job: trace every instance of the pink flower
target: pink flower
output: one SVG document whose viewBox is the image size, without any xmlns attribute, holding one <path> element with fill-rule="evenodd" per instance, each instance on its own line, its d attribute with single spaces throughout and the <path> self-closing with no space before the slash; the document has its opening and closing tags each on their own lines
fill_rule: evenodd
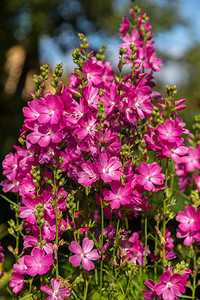
<svg viewBox="0 0 200 300">
<path fill-rule="evenodd" d="M 142 162 L 142 163 L 138 168 L 140 175 L 137 175 L 136 180 L 139 185 L 144 186 L 144 190 L 145 189 L 149 191 L 155 191 L 155 186 L 153 185 L 162 185 L 165 178 L 165 175 L 161 173 L 162 167 L 160 166 L 155 162 L 151 164 L 147 164 L 146 162 Z"/>
<path fill-rule="evenodd" d="M 18 259 L 18 264 L 14 264 L 13 267 L 14 271 L 18 273 L 19 274 L 25 274 L 27 269 L 27 267 L 24 262 L 24 256 Z"/>
<path fill-rule="evenodd" d="M 122 19 L 122 23 L 120 25 L 119 31 L 121 35 L 123 35 L 128 31 L 130 27 L 130 23 L 127 17 L 125 15 Z"/>
<path fill-rule="evenodd" d="M 20 214 L 20 218 L 26 218 L 26 221 L 32 224 L 34 224 L 36 222 L 36 218 L 34 214 L 37 210 L 36 209 L 36 205 L 38 205 L 41 201 L 40 197 L 37 197 L 37 195 L 34 199 L 30 197 L 27 197 L 22 200 L 22 201 L 24 205 L 25 206 L 21 206 L 19 209 Z"/>
<path fill-rule="evenodd" d="M 139 92 L 134 99 L 133 107 L 137 112 L 138 116 L 142 119 L 147 118 L 149 118 L 151 114 L 153 109 L 153 104 L 152 106 L 151 100 L 149 96 L 144 94 L 144 93 Z"/>
<path fill-rule="evenodd" d="M 151 279 L 150 279 L 147 281 L 143 283 L 151 290 L 147 290 L 145 289 L 141 292 L 143 292 L 144 299 L 148 300 L 155 299 L 160 299 L 162 298 L 158 296 L 155 291 L 155 284 L 153 280 Z"/>
<path fill-rule="evenodd" d="M 17 294 L 23 287 L 24 285 L 24 279 L 22 275 L 23 274 L 16 273 L 18 272 L 14 272 L 11 274 L 12 276 L 9 281 L 9 286 L 14 289 L 12 289 L 13 293 Z"/>
<path fill-rule="evenodd" d="M 196 168 L 200 169 L 200 146 L 199 144 L 195 150 L 193 146 L 188 146 L 189 154 L 190 155 L 184 156 L 181 159 L 181 163 L 184 163 L 186 168 L 186 171 L 189 172 L 193 172 L 195 169 Z"/>
<path fill-rule="evenodd" d="M 124 36 L 121 36 L 121 39 L 125 42 L 119 45 L 119 49 L 122 48 L 127 48 L 127 54 L 131 54 L 131 52 L 130 45 L 133 44 L 135 46 L 141 46 L 142 44 L 142 40 L 139 39 L 140 35 L 137 29 L 133 29 L 131 33 L 131 34 L 130 36 L 127 32 Z"/>
<path fill-rule="evenodd" d="M 60 100 L 60 97 L 56 95 L 52 95 L 49 93 L 48 92 L 45 96 L 45 98 L 40 99 L 40 101 L 38 105 L 37 110 L 39 113 L 38 122 L 42 124 L 46 124 L 46 123 L 50 122 L 50 124 L 57 124 L 59 121 L 60 117 L 62 113 L 63 108 L 63 104 Z"/>
<path fill-rule="evenodd" d="M 96 127 L 96 123 L 97 121 L 96 116 L 91 114 L 92 113 L 88 113 L 87 116 L 87 121 L 86 118 L 82 117 L 79 122 L 80 126 L 80 127 L 75 130 L 76 136 L 77 134 L 78 139 L 83 140 L 87 137 L 93 137 L 97 131 Z"/>
<path fill-rule="evenodd" d="M 171 274 L 170 270 L 166 269 L 168 270 L 163 274 L 160 277 L 161 282 L 157 283 L 154 288 L 157 295 L 162 295 L 163 300 L 174 300 L 178 298 L 176 296 L 180 297 L 185 291 L 184 285 L 186 285 L 187 279 L 186 281 L 186 276 L 178 274 L 178 273 Z"/>
<path fill-rule="evenodd" d="M 81 263 L 82 263 L 83 268 L 88 271 L 95 268 L 95 266 L 92 260 L 97 260 L 101 257 L 100 252 L 98 249 L 92 250 L 93 246 L 94 248 L 94 244 L 93 240 L 89 240 L 88 238 L 85 238 L 83 239 L 82 248 L 77 242 L 73 241 L 72 241 L 70 247 L 69 245 L 69 250 L 76 254 L 74 255 L 73 255 L 69 258 L 70 264 L 71 262 L 73 266 L 76 267 Z"/>
<path fill-rule="evenodd" d="M 185 145 L 181 145 L 183 144 L 183 138 L 181 138 L 175 143 L 169 143 L 164 146 L 162 150 L 162 154 L 167 157 L 171 157 L 174 162 L 178 163 L 182 162 L 181 158 L 182 156 L 187 154 L 188 153 L 188 149 Z"/>
<path fill-rule="evenodd" d="M 200 231 L 199 233 L 200 225 L 200 210 L 198 207 L 197 212 L 196 212 L 194 207 L 186 206 L 185 209 L 186 213 L 179 211 L 178 216 L 177 214 L 176 220 L 180 222 L 180 223 L 177 230 L 177 237 L 180 238 L 185 238 L 184 242 L 183 243 L 184 245 L 191 246 L 193 243 L 195 239 L 199 241 L 200 239 Z"/>
<path fill-rule="evenodd" d="M 34 131 L 28 134 L 27 137 L 28 141 L 30 141 L 30 143 L 34 144 L 38 143 L 40 147 L 47 147 L 50 143 L 51 142 L 55 144 L 55 143 L 59 143 L 63 138 L 64 136 L 62 132 L 60 131 L 62 130 L 59 124 L 54 124 L 46 123 L 48 124 L 43 124 L 41 125 L 35 124 L 34 129 Z"/>
<path fill-rule="evenodd" d="M 183 132 L 182 127 L 180 126 L 176 126 L 175 122 L 176 121 L 172 120 L 171 121 L 167 119 L 164 124 L 164 125 L 159 124 L 157 128 L 158 134 L 159 132 L 159 137 L 163 142 L 167 142 L 172 143 L 178 142 L 179 138 L 179 137 Z"/>
<path fill-rule="evenodd" d="M 88 81 L 92 83 L 97 86 L 101 84 L 103 82 L 102 75 L 103 71 L 103 67 L 98 64 L 95 57 L 93 57 L 88 60 L 84 62 L 83 70 L 83 74 L 88 76 L 87 77 Z"/>
<path fill-rule="evenodd" d="M 92 164 L 91 161 L 87 160 L 86 163 L 82 164 L 82 166 L 83 172 L 79 172 L 78 174 L 79 180 L 78 178 L 78 182 L 85 186 L 89 186 L 93 183 L 98 180 L 99 177 L 98 172 L 95 165 Z"/>
<path fill-rule="evenodd" d="M 99 162 L 96 162 L 98 171 L 99 171 L 101 177 L 104 182 L 110 182 L 113 180 L 119 181 L 121 177 L 124 174 L 118 169 L 121 167 L 121 163 L 118 158 L 114 156 L 110 158 L 107 154 L 108 153 L 104 153 L 99 156 Z"/>
<path fill-rule="evenodd" d="M 199 231 L 182 231 L 179 227 L 177 230 L 177 235 L 175 235 L 179 238 L 185 238 L 183 242 L 183 244 L 187 246 L 191 246 L 193 243 L 195 239 L 199 241 L 200 241 L 200 235 Z"/>
<path fill-rule="evenodd" d="M 33 248 L 32 252 L 31 250 L 31 255 L 25 255 L 24 260 L 24 262 L 27 267 L 26 273 L 31 276 L 33 277 L 37 275 L 38 273 L 39 275 L 46 274 L 50 269 L 50 267 L 54 262 L 52 254 L 49 254 L 45 255 L 45 252 L 41 249 L 37 248 Z"/>
<path fill-rule="evenodd" d="M 3 175 L 5 175 L 9 180 L 14 181 L 16 177 L 19 172 L 19 157 L 18 153 L 12 154 L 14 153 L 10 153 L 6 155 L 5 159 L 4 159 L 2 164 L 3 168 Z"/>
<path fill-rule="evenodd" d="M 198 211 L 196 212 L 194 207 L 192 206 L 186 206 L 185 208 L 185 212 L 181 211 L 179 211 L 177 216 L 176 219 L 180 223 L 178 227 L 183 231 L 187 232 L 188 231 L 198 231 L 200 228 L 200 209 L 196 210 Z"/>
<path fill-rule="evenodd" d="M 103 192 L 104 199 L 107 201 L 110 201 L 110 205 L 111 209 L 116 209 L 120 207 L 120 205 L 124 205 L 128 204 L 132 201 L 132 197 L 129 195 L 131 194 L 133 190 L 131 186 L 129 184 L 125 184 L 124 187 L 122 187 L 120 182 L 118 181 L 112 181 L 110 184 L 112 191 L 109 191 L 104 189 Z"/>
<path fill-rule="evenodd" d="M 25 119 L 25 123 L 26 122 L 36 121 L 40 114 L 39 115 L 38 108 L 39 100 L 37 99 L 35 99 L 33 100 L 29 102 L 28 101 L 28 106 L 30 107 L 25 107 L 23 108 L 23 112 L 24 116 L 28 119 Z"/>
<path fill-rule="evenodd" d="M 43 284 L 41 287 L 41 290 L 50 296 L 45 299 L 47 300 L 62 300 L 64 296 L 65 297 L 69 297 L 70 295 L 68 288 L 60 289 L 60 280 L 51 278 L 51 283 L 52 289 L 48 286 Z"/>
</svg>

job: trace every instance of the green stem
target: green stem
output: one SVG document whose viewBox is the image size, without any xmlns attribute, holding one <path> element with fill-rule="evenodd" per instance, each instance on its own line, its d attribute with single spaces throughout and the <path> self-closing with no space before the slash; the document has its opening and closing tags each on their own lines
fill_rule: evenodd
<svg viewBox="0 0 200 300">
<path fill-rule="evenodd" d="M 11 200 L 5 196 L 1 194 L 0 195 L 0 196 L 5 200 L 11 204 L 13 204 L 14 206 L 21 207 L 19 205 Z"/>
<path fill-rule="evenodd" d="M 130 285 L 130 282 L 132 278 L 130 275 L 128 282 L 126 292 L 124 296 L 124 300 L 128 299 L 127 298 L 126 296 L 127 296 Z"/>
<path fill-rule="evenodd" d="M 32 289 L 32 287 L 33 277 L 32 277 L 29 282 L 29 293 L 31 293 Z"/>
<path fill-rule="evenodd" d="M 119 228 L 120 220 L 118 217 L 117 225 L 116 234 L 116 238 L 113 250 L 113 252 L 111 266 L 111 276 L 112 278 L 113 270 L 114 262 L 116 250 L 116 246 L 118 246 L 119 234 Z"/>
<path fill-rule="evenodd" d="M 84 295 L 84 300 L 88 299 L 87 298 L 88 288 L 89 283 L 86 278 L 85 282 Z"/>
<path fill-rule="evenodd" d="M 148 222 L 147 211 L 145 211 L 145 249 L 144 264 L 145 268 L 144 269 L 146 272 L 146 264 L 147 250 L 147 246 L 148 232 L 148 227 L 147 226 Z"/>
</svg>

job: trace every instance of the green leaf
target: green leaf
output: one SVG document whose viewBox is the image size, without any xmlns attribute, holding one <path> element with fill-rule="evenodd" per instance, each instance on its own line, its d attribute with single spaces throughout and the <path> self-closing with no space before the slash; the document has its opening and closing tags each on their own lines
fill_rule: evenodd
<svg viewBox="0 0 200 300">
<path fill-rule="evenodd" d="M 21 207 L 19 205 L 11 200 L 5 196 L 1 194 L 0 195 L 1 197 L 11 204 L 16 205 L 14 206 Z"/>
</svg>

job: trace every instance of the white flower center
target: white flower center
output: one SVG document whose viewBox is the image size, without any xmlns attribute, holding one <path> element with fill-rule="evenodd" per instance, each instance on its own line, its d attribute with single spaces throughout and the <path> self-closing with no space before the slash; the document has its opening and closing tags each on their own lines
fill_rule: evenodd
<svg viewBox="0 0 200 300">
<path fill-rule="evenodd" d="M 149 175 L 147 175 L 146 178 L 149 182 L 151 180 L 151 176 Z"/>
<path fill-rule="evenodd" d="M 171 288 L 173 284 L 170 282 L 168 282 L 167 285 L 168 288 Z"/>
<path fill-rule="evenodd" d="M 54 110 L 49 110 L 49 115 L 54 115 L 55 111 L 54 113 Z"/>
<path fill-rule="evenodd" d="M 103 168 L 102 172 L 103 170 L 103 173 L 108 174 L 109 172 L 109 170 L 107 168 Z"/>
<path fill-rule="evenodd" d="M 194 218 L 189 218 L 188 222 L 191 223 L 195 222 L 194 221 Z"/>
</svg>

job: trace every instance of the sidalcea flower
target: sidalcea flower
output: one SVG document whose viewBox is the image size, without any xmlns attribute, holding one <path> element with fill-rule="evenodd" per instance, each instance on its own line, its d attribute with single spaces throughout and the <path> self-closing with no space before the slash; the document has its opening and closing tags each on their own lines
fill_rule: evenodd
<svg viewBox="0 0 200 300">
<path fill-rule="evenodd" d="M 51 266 L 54 262 L 52 254 L 49 254 L 45 255 L 45 252 L 41 249 L 37 248 L 33 248 L 32 252 L 31 250 L 31 255 L 25 255 L 24 260 L 25 265 L 27 266 L 26 273 L 31 276 L 33 277 L 37 275 L 38 274 L 40 275 L 45 274 L 49 271 Z"/>
<path fill-rule="evenodd" d="M 23 287 L 24 285 L 24 280 L 23 275 L 17 272 L 14 272 L 11 274 L 12 276 L 9 281 L 9 286 L 14 289 L 12 289 L 13 293 L 17 294 Z"/>
<path fill-rule="evenodd" d="M 61 131 L 62 129 L 58 123 L 57 124 L 53 124 L 47 123 L 48 124 L 43 124 L 41 125 L 35 124 L 33 131 L 27 135 L 27 138 L 30 143 L 34 144 L 39 143 L 37 144 L 41 147 L 47 147 L 50 143 L 50 142 L 54 144 L 57 143 L 59 143 L 63 138 L 64 137 L 62 132 Z"/>
<path fill-rule="evenodd" d="M 52 289 L 48 286 L 43 284 L 42 286 L 41 284 L 41 290 L 50 296 L 45 299 L 48 300 L 62 300 L 64 296 L 65 297 L 69 297 L 70 295 L 70 293 L 68 289 L 67 288 L 61 289 L 60 288 L 60 284 L 61 284 L 60 280 L 51 278 L 51 283 Z"/>
<path fill-rule="evenodd" d="M 145 190 L 151 191 L 155 191 L 155 186 L 153 185 L 162 185 L 165 178 L 165 175 L 161 173 L 162 167 L 160 166 L 155 162 L 151 164 L 147 164 L 146 162 L 142 162 L 142 164 L 138 167 L 139 175 L 137 175 L 136 180 L 139 185 L 143 186 Z M 162 188 L 161 186 L 160 190 Z"/>
<path fill-rule="evenodd" d="M 153 299 L 161 299 L 161 297 L 156 294 L 155 289 L 155 282 L 151 279 L 150 279 L 147 281 L 143 283 L 151 290 L 147 290 L 145 289 L 141 292 L 143 292 L 144 299 L 148 300 Z"/>
<path fill-rule="evenodd" d="M 110 182 L 113 180 L 120 180 L 120 179 L 123 174 L 121 170 L 118 169 L 121 167 L 121 163 L 118 158 L 114 156 L 110 157 L 106 154 L 108 153 L 102 153 L 99 158 L 99 162 L 96 161 L 97 168 L 100 174 L 100 176 L 104 182 Z"/>
<path fill-rule="evenodd" d="M 121 35 L 125 35 L 125 33 L 129 30 L 130 26 L 130 23 L 127 17 L 125 15 L 122 19 L 122 23 L 120 25 L 119 31 Z"/>
<path fill-rule="evenodd" d="M 183 231 L 187 232 L 190 231 L 198 231 L 200 228 L 200 209 L 197 209 L 197 211 L 194 210 L 196 209 L 192 206 L 186 206 L 185 208 L 185 212 L 181 211 L 179 211 L 177 216 L 176 219 L 180 223 L 178 227 Z"/>
<path fill-rule="evenodd" d="M 92 161 L 87 160 L 85 164 L 84 162 L 81 167 L 82 167 L 83 171 L 78 173 L 78 178 L 79 176 L 78 182 L 85 186 L 89 186 L 90 185 L 99 179 L 99 177 L 98 172 L 94 163 L 94 165 L 90 162 Z"/>
<path fill-rule="evenodd" d="M 92 260 L 97 260 L 101 257 L 100 252 L 98 249 L 92 250 L 93 246 L 94 248 L 94 244 L 93 240 L 87 239 L 89 238 L 85 238 L 83 239 L 82 248 L 76 241 L 72 241 L 69 247 L 69 250 L 74 253 L 76 254 L 74 255 L 72 255 L 69 259 L 70 263 L 75 267 L 77 267 L 81 262 L 83 267 L 83 268 L 88 271 L 89 271 L 95 268 L 95 266 Z"/>
<path fill-rule="evenodd" d="M 183 130 L 181 126 L 176 126 L 175 122 L 176 121 L 172 120 L 171 121 L 167 119 L 164 124 L 164 125 L 159 124 L 157 128 L 157 130 L 159 134 L 159 138 L 160 138 L 162 142 L 167 143 L 174 143 L 179 141 L 180 137 L 180 136 L 183 132 Z"/>
<path fill-rule="evenodd" d="M 198 208 L 196 212 L 194 207 L 186 206 L 185 209 L 186 212 L 179 211 L 178 216 L 177 214 L 176 220 L 180 222 L 180 223 L 177 230 L 177 237 L 180 238 L 185 238 L 183 244 L 187 246 L 191 246 L 193 244 L 194 240 L 196 240 L 200 241 L 200 231 L 199 233 L 200 225 L 200 209 Z"/>
<path fill-rule="evenodd" d="M 185 286 L 187 282 L 187 276 L 181 275 L 177 273 L 171 273 L 167 268 L 167 271 L 159 277 L 161 282 L 157 283 L 154 288 L 158 296 L 162 295 L 162 299 L 165 300 L 177 300 L 177 298 L 176 296 L 180 297 L 185 291 L 184 285 Z"/>
<path fill-rule="evenodd" d="M 131 194 L 133 190 L 131 186 L 128 183 L 123 186 L 125 187 L 122 187 L 120 182 L 118 181 L 112 181 L 110 184 L 112 191 L 109 191 L 105 189 L 103 190 L 103 194 L 104 198 L 106 201 L 110 201 L 110 205 L 111 209 L 116 209 L 120 207 L 120 205 L 124 205 L 128 204 L 132 201 L 132 197 L 129 195 Z"/>
<path fill-rule="evenodd" d="M 187 283 L 187 279 L 190 273 L 186 272 L 182 273 L 182 275 L 178 273 L 173 273 L 173 269 L 167 266 L 166 268 L 166 272 L 160 276 L 160 281 L 162 281 L 158 283 L 154 283 L 154 281 L 150 279 L 143 283 L 151 290 L 143 290 L 144 299 L 148 300 L 152 299 L 161 300 L 178 300 L 177 296 L 180 297 L 185 292 L 185 288 L 184 287 Z"/>
</svg>

